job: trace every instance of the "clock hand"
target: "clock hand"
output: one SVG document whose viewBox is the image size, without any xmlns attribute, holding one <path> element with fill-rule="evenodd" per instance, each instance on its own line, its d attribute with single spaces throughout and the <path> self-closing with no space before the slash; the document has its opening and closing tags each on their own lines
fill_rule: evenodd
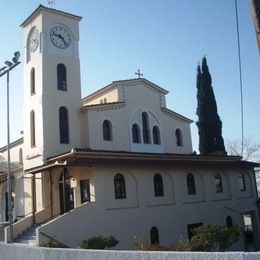
<svg viewBox="0 0 260 260">
<path fill-rule="evenodd" d="M 59 38 L 63 41 L 66 46 L 69 44 L 67 43 L 62 35 L 54 33 L 54 37 L 55 36 Z"/>
</svg>

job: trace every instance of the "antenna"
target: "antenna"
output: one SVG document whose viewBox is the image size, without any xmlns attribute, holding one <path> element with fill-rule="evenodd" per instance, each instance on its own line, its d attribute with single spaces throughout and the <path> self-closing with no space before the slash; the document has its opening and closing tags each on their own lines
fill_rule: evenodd
<svg viewBox="0 0 260 260">
<path fill-rule="evenodd" d="M 51 8 L 54 3 L 55 5 L 55 0 L 47 0 L 47 1 L 50 6 Z"/>
</svg>

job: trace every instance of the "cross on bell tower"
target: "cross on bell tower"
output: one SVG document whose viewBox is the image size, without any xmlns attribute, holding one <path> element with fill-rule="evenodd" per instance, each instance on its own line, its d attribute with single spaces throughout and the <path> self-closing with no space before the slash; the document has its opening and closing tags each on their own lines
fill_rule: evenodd
<svg viewBox="0 0 260 260">
<path fill-rule="evenodd" d="M 137 72 L 134 73 L 139 77 L 137 78 L 141 78 L 141 76 L 144 76 L 142 75 L 144 74 L 140 73 L 140 69 L 139 68 Z"/>
</svg>

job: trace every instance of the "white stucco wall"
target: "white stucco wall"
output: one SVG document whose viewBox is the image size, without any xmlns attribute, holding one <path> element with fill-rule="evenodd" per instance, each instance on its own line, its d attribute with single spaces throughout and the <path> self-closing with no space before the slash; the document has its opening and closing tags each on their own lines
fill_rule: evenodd
<svg viewBox="0 0 260 260">
<path fill-rule="evenodd" d="M 39 12 L 33 17 L 23 26 L 25 55 L 24 78 L 24 102 L 25 106 L 24 113 L 24 146 L 26 152 L 24 158 L 24 168 L 27 169 L 44 163 L 46 158 L 53 155 L 70 150 L 73 147 L 80 147 L 81 143 L 79 110 L 81 106 L 81 91 L 80 68 L 78 45 L 79 37 L 79 20 L 73 16 L 65 15 L 61 12 L 57 13 L 50 12 L 46 9 Z M 71 33 L 71 43 L 69 47 L 65 49 L 60 49 L 56 47 L 51 43 L 49 34 L 52 27 L 58 25 L 63 25 Z M 62 105 L 68 109 L 69 125 L 69 144 L 60 144 L 59 131 L 59 109 Z M 28 34 L 33 26 L 38 28 L 40 35 L 40 44 L 36 51 L 30 54 L 30 59 L 27 59 L 28 55 Z M 66 68 L 67 91 L 57 90 L 57 65 L 61 63 L 64 64 Z M 31 147 L 30 122 L 30 113 L 33 109 L 35 113 L 35 133 L 36 139 L 35 146 Z M 32 68 L 35 68 L 35 94 L 31 94 L 30 89 L 30 73 Z"/>
<path fill-rule="evenodd" d="M 69 173 L 78 183 L 75 191 L 77 208 L 40 227 L 39 231 L 51 236 L 55 235 L 63 243 L 76 248 L 81 241 L 95 235 L 112 235 L 119 240 L 118 249 L 134 249 L 134 236 L 145 240 L 150 238 L 150 230 L 154 225 L 159 229 L 160 244 L 171 247 L 179 239 L 188 237 L 187 225 L 197 223 L 217 225 L 226 225 L 226 217 L 231 215 L 234 225 L 244 226 L 243 214 L 252 213 L 254 218 L 255 232 L 255 243 L 259 239 L 257 232 L 259 233 L 259 217 L 255 201 L 256 192 L 253 184 L 253 176 L 244 170 L 247 191 L 240 191 L 238 184 L 238 170 L 228 168 L 221 171 L 215 169 L 203 167 L 195 170 L 188 167 L 173 167 L 135 166 L 131 165 L 125 166 L 95 166 L 89 167 L 77 167 L 75 171 L 68 166 Z M 115 199 L 114 190 L 114 176 L 118 173 L 124 174 L 126 186 L 126 199 Z M 91 192 L 91 202 L 81 205 L 80 198 L 79 179 L 90 178 Z M 155 173 L 160 173 L 163 179 L 164 189 L 164 197 L 154 197 L 153 177 Z M 191 172 L 195 177 L 196 195 L 187 195 L 186 175 Z M 214 176 L 217 171 L 221 173 L 223 184 L 223 193 L 216 193 L 214 181 Z M 53 185 L 54 207 L 54 214 L 59 213 L 59 192 L 57 182 Z M 242 240 L 233 249 L 244 249 Z M 53 180 L 58 180 L 59 176 L 59 170 L 53 173 Z M 70 234 L 74 234 L 72 240 Z"/>
<path fill-rule="evenodd" d="M 117 100 L 125 103 L 120 105 L 89 107 L 83 110 L 83 117 L 85 133 L 84 138 L 91 149 L 140 152 L 159 153 L 174 153 L 185 154 L 192 153 L 192 146 L 190 128 L 190 122 L 175 115 L 170 113 L 163 112 L 162 108 L 164 108 L 165 103 L 165 99 L 164 95 L 154 88 L 152 88 L 146 83 L 141 81 L 136 82 L 134 81 L 129 85 L 125 84 L 117 85 L 118 89 L 122 91 L 122 100 Z M 142 140 L 142 114 L 143 112 L 147 113 L 149 120 L 149 131 L 151 142 L 150 144 L 138 143 L 133 143 L 132 138 L 132 124 L 139 124 L 141 138 Z M 103 133 L 102 124 L 104 120 L 109 120 L 112 125 L 112 141 L 103 141 Z M 160 145 L 154 145 L 152 139 L 152 129 L 156 125 L 160 131 Z M 175 129 L 180 129 L 182 133 L 183 145 L 178 147 L 176 144 Z M 111 91 L 111 93 L 116 90 Z"/>
</svg>

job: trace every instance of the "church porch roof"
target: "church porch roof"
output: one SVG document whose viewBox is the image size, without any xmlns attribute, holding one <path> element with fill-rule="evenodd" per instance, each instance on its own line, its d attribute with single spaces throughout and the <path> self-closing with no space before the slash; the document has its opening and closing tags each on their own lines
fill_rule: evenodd
<svg viewBox="0 0 260 260">
<path fill-rule="evenodd" d="M 55 167 L 80 166 L 99 165 L 105 164 L 108 165 L 141 165 L 174 166 L 174 167 L 179 166 L 201 166 L 237 168 L 249 168 L 260 167 L 259 163 L 250 162 L 241 160 L 241 156 L 205 156 L 190 154 L 183 155 L 177 154 L 164 154 L 142 153 L 118 151 L 108 151 L 85 149 L 76 148 L 70 151 L 47 159 L 47 163 L 44 165 L 26 170 L 25 173 L 34 174 L 43 171 L 49 170 Z"/>
</svg>

